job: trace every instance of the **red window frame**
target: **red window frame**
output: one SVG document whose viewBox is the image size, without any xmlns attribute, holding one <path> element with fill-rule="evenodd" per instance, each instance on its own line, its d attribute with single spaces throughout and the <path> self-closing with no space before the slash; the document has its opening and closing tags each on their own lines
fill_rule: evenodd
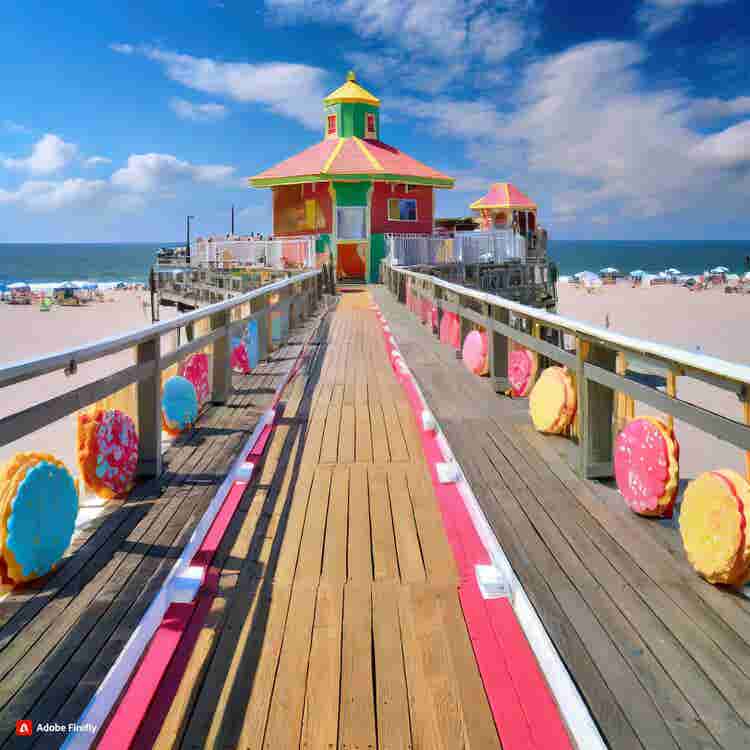
<svg viewBox="0 0 750 750">
<path fill-rule="evenodd" d="M 369 112 L 365 114 L 365 132 L 367 136 L 376 136 L 375 114 Z"/>
<path fill-rule="evenodd" d="M 327 117 L 327 134 L 332 135 L 336 133 L 336 114 L 329 114 Z"/>
</svg>

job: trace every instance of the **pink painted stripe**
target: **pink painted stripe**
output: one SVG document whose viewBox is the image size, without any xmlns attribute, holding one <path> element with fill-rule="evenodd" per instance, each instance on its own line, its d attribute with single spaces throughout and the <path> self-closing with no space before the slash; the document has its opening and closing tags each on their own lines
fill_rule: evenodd
<svg viewBox="0 0 750 750">
<path fill-rule="evenodd" d="M 163 677 L 174 655 L 197 608 L 195 604 L 173 603 L 168 609 L 123 697 L 111 718 L 98 745 L 101 750 L 111 750 L 129 748 L 156 694 Z M 247 482 L 234 482 L 208 532 L 191 563 L 206 568 L 211 562 L 247 486 Z"/>
<path fill-rule="evenodd" d="M 273 421 L 271 421 L 265 426 L 256 443 L 248 455 L 248 458 L 259 458 L 263 453 L 274 426 Z"/>
<path fill-rule="evenodd" d="M 436 434 L 421 427 L 421 412 L 426 407 L 411 374 L 400 370 L 393 355 L 395 348 L 389 333 L 382 331 L 394 373 L 404 389 L 416 418 L 424 452 L 448 538 L 458 565 L 461 578 L 459 593 L 465 620 L 500 739 L 505 750 L 566 750 L 572 747 L 557 705 L 509 601 L 505 599 L 484 600 L 476 582 L 475 565 L 491 562 L 456 484 L 439 484 L 435 464 L 444 460 Z M 379 315 L 382 325 L 386 321 Z"/>
</svg>

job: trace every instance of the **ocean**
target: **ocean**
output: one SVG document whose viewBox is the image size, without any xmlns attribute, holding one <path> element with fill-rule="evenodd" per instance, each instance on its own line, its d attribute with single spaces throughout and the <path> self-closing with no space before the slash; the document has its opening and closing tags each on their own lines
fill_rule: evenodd
<svg viewBox="0 0 750 750">
<path fill-rule="evenodd" d="M 33 284 L 79 280 L 101 283 L 122 281 L 145 283 L 157 248 L 171 243 L 0 243 L 0 284 L 21 281 Z M 731 272 L 742 273 L 748 270 L 746 259 L 750 254 L 750 241 L 588 241 L 551 239 L 548 248 L 549 255 L 557 264 L 561 275 L 569 275 L 585 270 L 597 272 L 603 267 L 612 266 L 626 273 L 638 268 L 655 273 L 674 266 L 685 274 L 699 274 L 708 268 L 720 265 L 728 267 Z"/>
<path fill-rule="evenodd" d="M 604 267 L 613 267 L 625 273 L 638 269 L 651 273 L 657 273 L 668 268 L 676 268 L 684 275 L 699 275 L 712 267 L 725 266 L 733 273 L 742 274 L 750 269 L 745 260 L 750 254 L 750 241 L 599 241 L 557 240 L 551 239 L 548 244 L 548 254 L 558 267 L 560 275 L 570 275 L 583 271 L 597 272 Z"/>
<path fill-rule="evenodd" d="M 157 249 L 169 243 L 0 243 L 0 283 L 6 284 L 19 281 L 35 284 L 80 280 L 102 283 L 123 281 L 130 283 L 147 281 L 150 267 L 154 261 Z"/>
</svg>

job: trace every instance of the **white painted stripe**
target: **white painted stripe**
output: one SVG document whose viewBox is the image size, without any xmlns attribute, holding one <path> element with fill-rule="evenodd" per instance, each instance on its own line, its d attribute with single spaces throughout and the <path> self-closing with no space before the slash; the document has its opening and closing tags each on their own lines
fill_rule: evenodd
<svg viewBox="0 0 750 750">
<path fill-rule="evenodd" d="M 451 449 L 444 432 L 433 414 L 436 425 L 436 438 L 445 462 L 455 465 L 458 475 L 456 484 L 475 528 L 495 568 L 511 585 L 511 603 L 517 618 L 533 651 L 557 703 L 564 720 L 578 747 L 587 750 L 606 750 L 606 745 L 579 691 L 516 575 L 510 562 L 499 543 L 476 497 Z M 404 369 L 412 379 L 423 409 L 430 408 L 417 380 L 404 364 Z M 395 339 L 391 337 L 395 347 Z"/>
</svg>

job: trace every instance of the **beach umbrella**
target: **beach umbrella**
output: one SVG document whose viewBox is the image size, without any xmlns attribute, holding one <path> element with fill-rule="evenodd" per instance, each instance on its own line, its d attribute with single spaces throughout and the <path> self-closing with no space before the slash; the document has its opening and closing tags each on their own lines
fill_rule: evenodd
<svg viewBox="0 0 750 750">
<path fill-rule="evenodd" d="M 710 270 L 710 273 L 715 274 L 720 274 L 729 272 L 728 268 L 724 266 L 718 266 Z"/>
<path fill-rule="evenodd" d="M 678 269 L 674 268 L 670 268 L 666 270 L 666 273 L 670 275 L 678 275 L 682 272 Z"/>
<path fill-rule="evenodd" d="M 631 271 L 629 275 L 632 277 L 637 278 L 641 277 L 645 275 L 645 271 L 641 269 L 638 269 Z"/>
<path fill-rule="evenodd" d="M 600 274 L 612 274 L 619 273 L 619 269 L 612 267 L 605 267 L 607 268 L 600 269 Z"/>
<path fill-rule="evenodd" d="M 22 282 L 15 282 L 10 284 L 6 287 L 9 289 L 26 289 L 30 288 L 28 283 Z"/>
<path fill-rule="evenodd" d="M 749 271 L 745 273 L 743 278 L 746 280 L 750 280 L 750 271 Z"/>
<path fill-rule="evenodd" d="M 584 271 L 579 274 L 579 280 L 586 286 L 590 287 L 601 286 L 602 282 L 601 278 L 596 274 L 588 271 Z"/>
</svg>

